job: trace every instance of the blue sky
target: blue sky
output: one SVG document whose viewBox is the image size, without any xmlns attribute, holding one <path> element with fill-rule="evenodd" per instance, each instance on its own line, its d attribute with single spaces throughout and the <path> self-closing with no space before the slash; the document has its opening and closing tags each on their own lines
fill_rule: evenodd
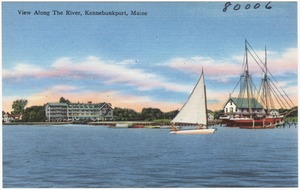
<svg viewBox="0 0 300 190">
<path fill-rule="evenodd" d="M 212 3 L 198 2 L 183 3 L 179 2 L 118 3 L 106 2 L 80 3 L 26 3 L 8 2 L 2 4 L 2 91 L 3 107 L 4 111 L 10 111 L 12 101 L 21 98 L 29 99 L 29 105 L 41 105 L 48 102 L 57 101 L 62 96 L 75 102 L 86 102 L 90 100 L 97 102 L 110 101 L 113 106 L 130 108 L 138 110 L 144 107 L 157 107 L 165 111 L 169 111 L 180 108 L 187 98 L 198 78 L 202 68 L 204 69 L 208 96 L 208 108 L 215 110 L 220 110 L 239 79 L 241 72 L 244 50 L 245 37 L 255 50 L 263 55 L 263 50 L 267 45 L 269 66 L 274 75 L 293 100 L 297 105 L 297 2 L 271 2 L 272 9 L 265 9 L 262 2 L 259 9 L 242 9 L 234 11 L 232 5 L 225 13 L 223 10 L 225 2 L 216 2 Z M 114 11 L 127 12 L 128 16 L 93 16 L 85 15 L 85 10 L 94 11 Z M 66 10 L 80 11 L 83 16 L 75 16 L 65 15 Z M 130 15 L 132 10 L 147 12 L 147 16 L 136 16 Z M 32 15 L 36 10 L 45 11 L 50 11 L 50 16 L 38 15 Z M 18 10 L 31 11 L 31 15 L 19 15 Z M 260 76 L 260 71 L 256 68 L 251 68 L 254 76 Z M 57 16 L 53 15 L 53 10 L 63 11 L 63 15 Z M 242 6 L 246 6 L 247 2 L 241 2 Z M 250 3 L 252 7 L 256 4 Z"/>
</svg>

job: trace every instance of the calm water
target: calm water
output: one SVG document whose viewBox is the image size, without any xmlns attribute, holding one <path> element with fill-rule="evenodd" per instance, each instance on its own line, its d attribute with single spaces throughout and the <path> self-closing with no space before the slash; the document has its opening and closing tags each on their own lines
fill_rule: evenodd
<svg viewBox="0 0 300 190">
<path fill-rule="evenodd" d="M 171 135 L 167 129 L 115 129 L 104 127 L 77 125 L 68 125 L 64 126 L 3 126 L 3 187 L 57 187 L 97 187 L 101 188 L 110 187 L 114 188 L 125 187 L 251 187 L 298 187 L 298 178 L 297 127 L 269 130 L 245 130 L 233 128 L 218 127 L 218 131 L 212 135 Z"/>
</svg>

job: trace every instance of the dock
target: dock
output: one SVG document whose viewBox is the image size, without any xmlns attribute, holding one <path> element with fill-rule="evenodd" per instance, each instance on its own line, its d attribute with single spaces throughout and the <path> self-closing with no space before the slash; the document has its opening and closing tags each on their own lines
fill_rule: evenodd
<svg viewBox="0 0 300 190">
<path fill-rule="evenodd" d="M 89 122 L 86 124 L 91 125 L 98 125 L 111 126 L 115 126 L 120 124 L 135 125 L 144 125 L 145 127 L 150 126 L 166 126 L 170 125 L 170 123 L 160 122 L 142 121 L 97 121 L 95 122 Z M 209 120 L 208 123 L 208 125 L 216 125 L 221 124 L 221 120 Z"/>
</svg>

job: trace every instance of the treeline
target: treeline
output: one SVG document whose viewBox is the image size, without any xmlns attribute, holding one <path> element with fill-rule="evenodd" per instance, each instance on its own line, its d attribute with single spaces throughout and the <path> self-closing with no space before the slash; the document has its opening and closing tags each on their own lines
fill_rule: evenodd
<svg viewBox="0 0 300 190">
<path fill-rule="evenodd" d="M 132 109 L 122 108 L 116 107 L 113 111 L 113 116 L 114 114 L 113 120 L 118 121 L 145 121 L 164 120 L 162 119 L 170 120 L 174 118 L 177 114 L 178 110 L 173 111 L 169 112 L 162 112 L 160 109 L 156 108 L 143 108 L 141 112 L 138 112 Z M 24 99 L 21 99 L 14 101 L 12 106 L 13 110 L 10 114 L 22 114 L 22 120 L 20 121 L 27 122 L 42 122 L 46 121 L 46 115 L 45 110 L 46 104 L 42 106 L 33 106 L 25 108 L 28 102 L 28 101 Z M 67 99 L 61 97 L 59 101 L 61 103 L 69 103 L 71 102 Z M 5 113 L 3 110 L 2 114 L 4 115 Z"/>
<path fill-rule="evenodd" d="M 132 109 L 120 108 L 116 107 L 113 112 L 114 116 L 114 120 L 119 121 L 151 121 L 165 119 L 172 119 L 177 115 L 178 111 L 179 110 L 175 110 L 170 112 L 162 112 L 160 109 L 156 108 L 143 108 L 141 112 L 136 112 L 136 111 Z"/>
<path fill-rule="evenodd" d="M 113 120 L 118 121 L 148 121 L 161 120 L 165 119 L 166 120 L 170 120 L 174 118 L 177 114 L 178 110 L 167 112 L 163 112 L 157 108 L 143 108 L 141 112 L 138 112 L 132 109 L 115 107 L 113 111 L 113 116 L 114 114 Z M 46 117 L 45 110 L 46 105 L 40 106 L 33 106 L 25 108 L 28 102 L 28 101 L 24 99 L 20 99 L 13 102 L 12 106 L 13 112 L 12 110 L 11 114 L 22 114 L 22 121 L 27 122 L 42 122 L 46 121 Z M 279 113 L 288 113 L 287 117 L 291 118 L 298 117 L 298 108 L 297 106 L 291 109 L 279 109 Z M 215 118 L 219 118 L 219 116 L 223 114 L 223 110 L 213 112 Z M 61 97 L 59 101 L 61 103 L 71 103 L 68 99 Z M 2 115 L 6 114 L 2 110 Z"/>
<path fill-rule="evenodd" d="M 297 117 L 298 115 L 298 106 L 296 106 L 291 109 L 279 109 L 279 113 L 286 113 L 284 114 L 288 113 L 287 117 Z"/>
<path fill-rule="evenodd" d="M 137 112 L 133 109 L 121 108 L 116 107 L 113 111 L 114 119 L 116 121 L 150 121 L 166 119 L 172 120 L 177 114 L 178 110 L 173 111 L 169 112 L 163 112 L 159 109 L 155 108 L 143 108 L 141 112 Z M 45 109 L 45 105 L 43 106 L 35 106 L 29 107 L 25 109 L 23 114 L 22 121 L 27 122 L 42 122 L 46 120 Z"/>
</svg>

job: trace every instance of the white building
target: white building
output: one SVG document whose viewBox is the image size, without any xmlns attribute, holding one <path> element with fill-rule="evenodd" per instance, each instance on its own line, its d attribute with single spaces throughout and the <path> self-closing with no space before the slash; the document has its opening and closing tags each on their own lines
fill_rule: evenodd
<svg viewBox="0 0 300 190">
<path fill-rule="evenodd" d="M 208 111 L 208 115 L 207 113 L 208 117 L 208 120 L 214 120 L 214 113 L 212 111 Z"/>
<path fill-rule="evenodd" d="M 112 108 L 110 103 L 94 103 L 90 102 L 88 103 L 68 103 L 70 104 L 64 103 L 48 103 L 46 106 L 46 113 L 47 121 L 71 121 L 88 120 L 95 121 L 112 120 L 113 118 L 113 108 Z"/>
<path fill-rule="evenodd" d="M 22 119 L 22 114 L 12 114 L 6 113 L 2 115 L 2 122 L 7 123 L 9 123 L 15 121 L 21 121 Z"/>
<path fill-rule="evenodd" d="M 69 121 L 80 120 L 88 120 L 97 121 L 102 120 L 100 121 L 112 120 L 113 118 L 113 109 L 109 103 L 104 103 L 92 104 L 91 102 L 89 103 L 72 103 L 68 105 L 68 109 L 67 116 Z"/>
<path fill-rule="evenodd" d="M 47 103 L 46 108 L 45 107 L 47 121 L 51 122 L 52 121 L 57 121 L 55 122 L 63 121 L 67 121 L 67 112 L 68 104 L 66 103 Z"/>
<path fill-rule="evenodd" d="M 227 102 L 225 104 L 223 108 L 224 110 L 224 114 L 226 114 L 226 115 L 235 113 L 236 114 L 245 114 L 245 115 L 249 114 L 249 112 L 248 99 L 244 98 L 229 98 Z M 256 99 L 252 98 L 250 101 L 252 114 L 253 113 L 258 114 L 265 114 L 263 107 Z"/>
<path fill-rule="evenodd" d="M 273 110 L 270 110 L 270 115 L 273 116 L 279 116 L 279 111 L 275 109 L 271 109 Z"/>
</svg>

